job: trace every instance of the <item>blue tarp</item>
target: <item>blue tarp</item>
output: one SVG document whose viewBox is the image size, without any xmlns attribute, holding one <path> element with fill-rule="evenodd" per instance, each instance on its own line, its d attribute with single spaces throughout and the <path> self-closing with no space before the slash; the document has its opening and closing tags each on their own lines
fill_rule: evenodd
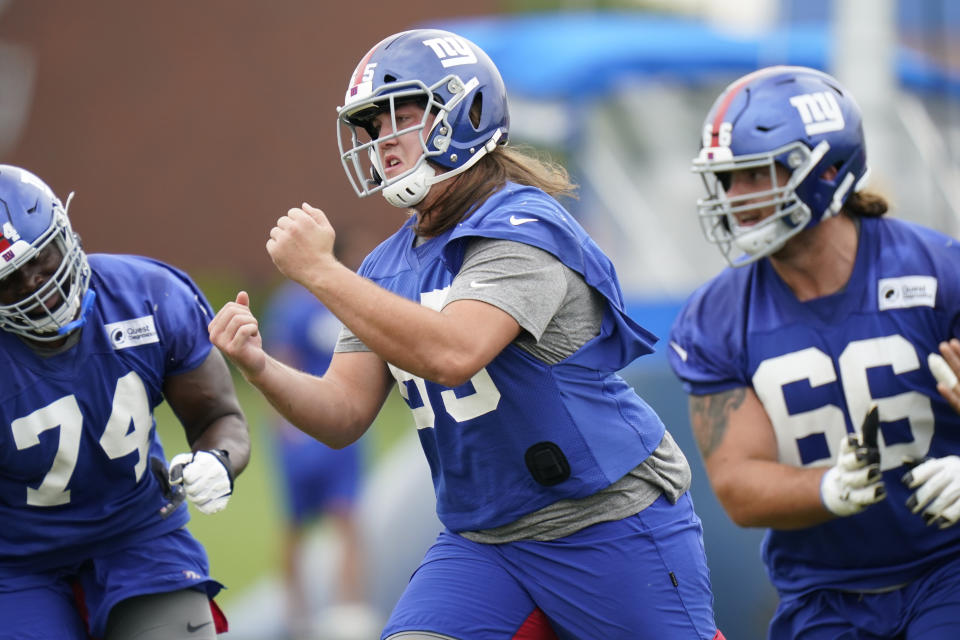
<svg viewBox="0 0 960 640">
<path fill-rule="evenodd" d="M 454 31 L 481 46 L 497 64 L 510 92 L 536 99 L 584 100 L 608 92 L 622 82 L 647 78 L 692 85 L 728 80 L 757 68 L 773 64 L 795 64 L 829 70 L 832 36 L 828 24 L 808 24 L 778 28 L 759 35 L 741 35 L 724 32 L 705 22 L 694 19 L 629 12 L 568 12 L 493 16 L 444 21 L 430 25 Z M 924 93 L 936 92 L 960 99 L 960 74 L 946 70 L 917 52 L 900 46 L 897 53 L 898 74 L 904 87 Z"/>
</svg>

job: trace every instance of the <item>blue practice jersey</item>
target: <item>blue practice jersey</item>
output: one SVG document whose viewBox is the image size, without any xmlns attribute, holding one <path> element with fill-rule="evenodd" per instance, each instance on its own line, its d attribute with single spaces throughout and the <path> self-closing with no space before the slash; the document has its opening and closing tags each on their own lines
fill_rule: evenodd
<svg viewBox="0 0 960 640">
<path fill-rule="evenodd" d="M 14 335 L 0 330 L 0 369 L 4 370 L 0 392 L 0 545 L 0 572 L 26 567 L 37 570 L 73 563 L 94 554 L 152 538 L 185 525 L 189 513 L 184 505 L 164 521 L 158 512 L 165 503 L 161 488 L 149 468 L 149 457 L 165 457 L 155 429 L 153 409 L 161 403 L 164 378 L 192 370 L 203 362 L 211 348 L 206 327 L 213 315 L 208 302 L 185 274 L 159 262 L 136 256 L 90 255 L 91 288 L 97 296 L 76 344 L 61 354 L 41 358 Z"/>
<path fill-rule="evenodd" d="M 939 342 L 959 335 L 960 287 L 960 246 L 955 240 L 925 228 L 895 219 L 862 218 L 858 253 L 851 278 L 842 292 L 801 303 L 765 260 L 723 273 L 694 293 L 674 324 L 668 359 L 691 395 L 711 394 L 738 387 L 752 387 L 763 404 L 775 430 L 780 462 L 801 467 L 822 467 L 835 465 L 840 439 L 860 426 L 870 404 L 877 402 L 881 421 L 879 444 L 887 498 L 858 514 L 797 531 L 768 531 L 763 551 L 773 584 L 781 591 L 799 593 L 818 588 L 872 589 L 908 582 L 943 558 L 960 553 L 960 526 L 942 530 L 926 526 L 921 516 L 910 513 L 904 504 L 912 492 L 899 480 L 907 470 L 903 460 L 960 453 L 960 418 L 939 394 L 926 358 L 937 351 Z"/>
<path fill-rule="evenodd" d="M 412 411 L 433 476 L 439 519 L 453 531 L 485 529 L 503 525 L 558 500 L 588 496 L 614 482 L 645 459 L 659 444 L 666 430 L 657 416 L 616 372 L 641 355 L 651 352 L 656 338 L 626 316 L 619 284 L 613 266 L 582 228 L 554 199 L 537 189 L 509 183 L 452 230 L 415 247 L 412 219 L 370 254 L 359 272 L 387 289 L 435 309 L 443 308 L 449 287 L 460 268 L 467 240 L 477 237 L 504 239 L 529 244 L 550 252 L 606 297 L 608 303 L 600 334 L 557 365 L 547 365 L 511 344 L 467 383 L 451 389 L 390 366 L 402 394 Z M 569 477 L 562 481 L 543 483 L 528 468 L 537 454 L 554 460 L 558 449 L 569 463 Z"/>
</svg>

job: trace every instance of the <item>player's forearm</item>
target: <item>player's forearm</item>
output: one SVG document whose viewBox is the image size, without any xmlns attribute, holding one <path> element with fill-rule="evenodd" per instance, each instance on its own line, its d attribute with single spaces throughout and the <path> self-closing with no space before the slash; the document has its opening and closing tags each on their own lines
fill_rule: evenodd
<svg viewBox="0 0 960 640">
<path fill-rule="evenodd" d="M 260 374 L 246 378 L 250 383 L 258 389 L 276 411 L 292 424 L 309 435 L 333 448 L 342 448 L 357 440 L 369 426 L 370 421 L 364 420 L 348 401 L 350 395 L 329 380 L 296 370 L 269 356 L 266 365 Z"/>
<path fill-rule="evenodd" d="M 249 433 L 246 421 L 242 414 L 230 413 L 215 419 L 210 425 L 191 445 L 191 449 L 195 451 L 216 449 L 228 451 L 231 470 L 235 478 L 243 471 L 249 462 L 250 452 L 250 442 Z"/>
<path fill-rule="evenodd" d="M 834 518 L 823 505 L 820 498 L 820 482 L 825 469 L 804 469 L 764 460 L 740 460 L 724 463 L 725 469 L 717 469 L 719 461 L 708 462 L 707 466 L 713 488 L 725 510 L 735 523 L 744 527 L 763 527 L 788 530 L 814 526 Z"/>
<path fill-rule="evenodd" d="M 466 362 L 468 350 L 460 333 L 440 312 L 392 293 L 339 264 L 326 270 L 307 286 L 368 348 L 384 360 L 414 375 L 448 385 L 455 384 L 475 373 Z"/>
</svg>

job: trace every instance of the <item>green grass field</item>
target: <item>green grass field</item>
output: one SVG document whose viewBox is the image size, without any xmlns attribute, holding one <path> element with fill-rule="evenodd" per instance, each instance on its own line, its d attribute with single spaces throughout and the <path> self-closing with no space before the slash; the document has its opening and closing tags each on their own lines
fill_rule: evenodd
<svg viewBox="0 0 960 640">
<path fill-rule="evenodd" d="M 220 604 L 229 606 L 230 600 L 261 577 L 275 571 L 279 565 L 279 552 L 282 503 L 271 447 L 268 421 L 272 410 L 260 394 L 238 375 L 234 382 L 251 430 L 252 452 L 250 464 L 236 482 L 234 494 L 225 510 L 213 515 L 202 514 L 191 506 L 190 530 L 205 546 L 210 558 L 212 575 L 230 588 L 217 597 Z M 380 455 L 393 444 L 404 428 L 411 424 L 409 411 L 397 392 L 392 392 L 380 415 L 365 437 L 369 439 L 369 463 L 375 464 Z M 168 459 L 187 449 L 185 433 L 165 402 L 156 413 L 158 429 Z"/>
</svg>

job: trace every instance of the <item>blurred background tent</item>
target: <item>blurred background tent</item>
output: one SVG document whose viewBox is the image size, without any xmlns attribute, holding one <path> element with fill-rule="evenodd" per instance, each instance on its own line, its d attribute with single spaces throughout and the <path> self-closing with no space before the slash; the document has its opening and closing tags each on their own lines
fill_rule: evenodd
<svg viewBox="0 0 960 640">
<path fill-rule="evenodd" d="M 306 200 L 324 207 L 355 253 L 364 253 L 399 224 L 403 216 L 377 199 L 358 201 L 341 173 L 333 124 L 347 76 L 370 45 L 396 30 L 427 25 L 452 29 L 481 45 L 502 69 L 513 111 L 512 140 L 545 149 L 568 166 L 581 188 L 581 199 L 566 203 L 616 262 L 635 317 L 663 338 L 685 295 L 723 267 L 719 254 L 702 239 L 693 205 L 702 188 L 689 170 L 707 108 L 724 85 L 744 73 L 768 64 L 804 64 L 832 72 L 854 92 L 864 110 L 874 186 L 892 198 L 895 214 L 959 235 L 960 6 L 949 0 L 848 0 L 478 1 L 468 7 L 413 0 L 402 7 L 366 5 L 360 20 L 344 6 L 303 0 L 210 0 L 188 4 L 94 0 L 89 2 L 0 0 L 0 161 L 21 164 L 44 176 L 59 194 L 78 191 L 71 213 L 88 250 L 149 254 L 182 267 L 198 278 L 216 308 L 243 286 L 253 293 L 254 306 L 279 280 L 263 248 L 269 227 L 288 208 Z M 739 529 L 728 520 L 711 492 L 689 429 L 685 397 L 660 351 L 640 360 L 624 373 L 661 414 L 694 466 L 693 494 L 704 525 L 719 624 L 729 638 L 762 638 L 775 600 L 759 559 L 760 531 Z M 372 599 L 384 616 L 437 531 L 428 472 L 408 417 L 395 394 L 372 433 L 378 453 L 361 506 L 371 553 Z M 273 550 L 276 512 L 270 455 L 256 454 L 228 510 L 214 517 L 194 516 L 191 527 L 208 547 L 215 573 L 232 587 L 220 598 L 231 620 L 230 638 L 276 638 L 281 610 Z M 318 607 L 328 598 L 327 574 L 336 550 L 320 530 L 309 557 Z M 265 409 L 260 398 L 239 381 L 253 429 L 260 430 Z M 181 445 L 169 421 L 162 426 L 169 453 Z"/>
</svg>

